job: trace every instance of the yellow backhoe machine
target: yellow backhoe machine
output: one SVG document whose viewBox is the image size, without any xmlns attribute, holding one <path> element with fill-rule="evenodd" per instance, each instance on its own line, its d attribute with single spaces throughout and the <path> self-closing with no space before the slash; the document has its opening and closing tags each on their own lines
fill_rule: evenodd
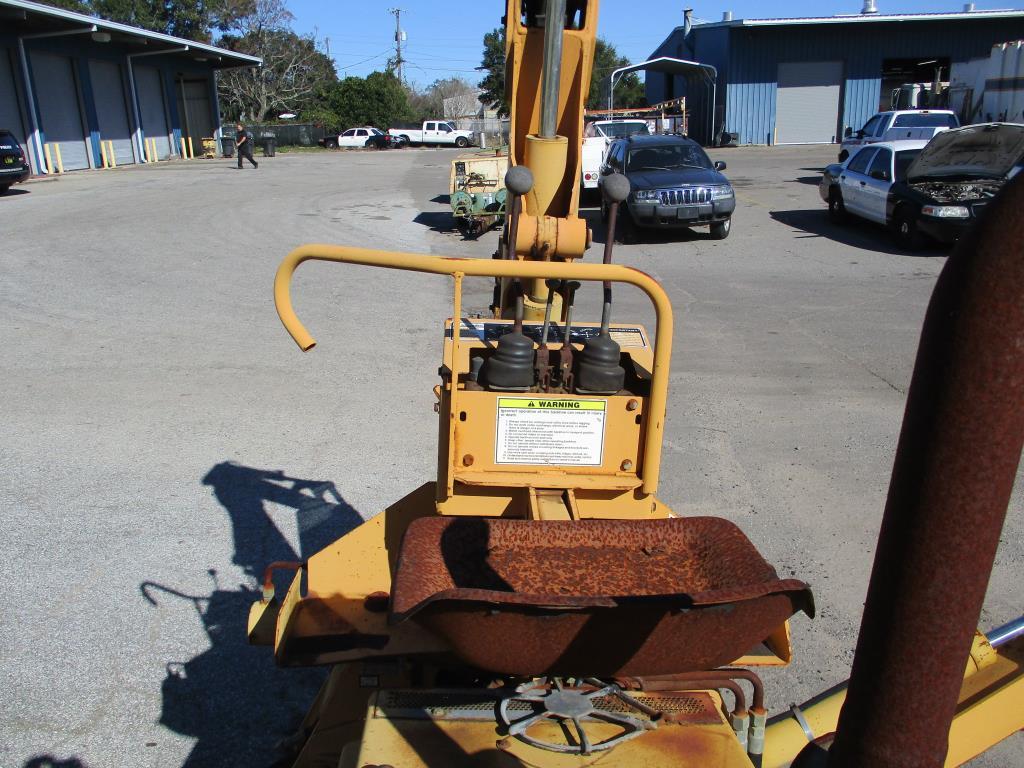
<svg viewBox="0 0 1024 768">
<path fill-rule="evenodd" d="M 623 766 L 694 768 L 800 765 L 921 767 L 959 764 L 1022 726 L 1024 703 L 1019 622 L 986 637 L 974 631 L 1024 437 L 1024 268 L 1013 244 L 1020 242 L 1024 191 L 1019 183 L 991 210 L 988 228 L 960 247 L 940 279 L 926 323 L 850 684 L 769 724 L 757 667 L 790 663 L 789 619 L 799 611 L 813 617 L 812 591 L 801 580 L 780 578 L 736 525 L 714 517 L 678 517 L 657 497 L 673 333 L 672 306 L 660 283 L 640 271 L 612 264 L 613 238 L 607 236 L 602 263 L 581 263 L 592 238 L 577 208 L 583 115 L 596 41 L 597 0 L 507 0 L 505 21 L 511 126 L 507 221 L 496 258 L 458 259 L 326 245 L 304 245 L 288 255 L 276 274 L 275 299 L 282 322 L 303 351 L 315 344 L 291 308 L 290 281 L 295 268 L 310 259 L 451 276 L 454 310 L 441 329 L 437 476 L 302 563 L 268 563 L 263 599 L 251 607 L 249 638 L 272 647 L 279 666 L 326 665 L 332 668 L 296 739 L 288 763 L 296 767 Z M 653 304 L 657 327 L 610 322 L 612 285 L 638 287 Z M 493 318 L 468 317 L 463 307 L 464 282 L 480 277 L 494 280 Z M 604 291 L 600 323 L 573 318 L 574 293 L 585 284 Z M 629 181 L 614 175 L 603 180 L 611 228 Z M 296 571 L 284 597 L 275 596 L 274 571 Z M 1017 227 L 1016 238 L 992 234 L 999 227 Z M 838 732 L 831 749 L 817 737 Z"/>
</svg>

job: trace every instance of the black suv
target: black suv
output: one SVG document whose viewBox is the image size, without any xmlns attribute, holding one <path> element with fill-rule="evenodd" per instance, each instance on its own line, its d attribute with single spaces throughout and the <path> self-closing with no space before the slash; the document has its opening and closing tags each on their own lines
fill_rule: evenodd
<svg viewBox="0 0 1024 768">
<path fill-rule="evenodd" d="M 30 177 L 30 168 L 24 152 L 12 133 L 8 130 L 0 129 L 0 194 L 5 194 L 12 184 L 22 182 Z"/>
<path fill-rule="evenodd" d="M 727 178 L 719 172 L 727 167 L 723 161 L 712 163 L 702 148 L 692 140 L 681 136 L 657 135 L 653 136 L 635 136 L 617 140 L 610 145 L 601 168 L 602 179 L 613 172 L 623 173 L 630 180 L 631 192 L 620 212 L 623 225 L 622 235 L 625 240 L 634 236 L 636 227 L 667 228 L 681 228 L 709 224 L 711 236 L 716 239 L 726 239 L 731 229 L 731 216 L 735 208 L 735 193 Z"/>
</svg>

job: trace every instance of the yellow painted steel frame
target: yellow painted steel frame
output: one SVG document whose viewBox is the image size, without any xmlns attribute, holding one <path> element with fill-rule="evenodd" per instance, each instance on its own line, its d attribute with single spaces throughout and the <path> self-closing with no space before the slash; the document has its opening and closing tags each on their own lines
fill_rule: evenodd
<svg viewBox="0 0 1024 768">
<path fill-rule="evenodd" d="M 461 318 L 462 281 L 465 276 L 531 279 L 546 278 L 598 282 L 609 281 L 631 284 L 645 292 L 654 305 L 656 316 L 656 335 L 650 393 L 645 406 L 646 426 L 643 437 L 643 464 L 640 470 L 640 491 L 647 496 L 652 496 L 658 487 L 674 320 L 670 301 L 659 283 L 640 270 L 618 265 L 449 258 L 348 247 L 312 244 L 302 246 L 291 252 L 280 265 L 275 280 L 275 302 L 281 321 L 301 349 L 308 351 L 316 342 L 295 315 L 290 296 L 290 281 L 297 266 L 306 260 L 315 260 L 366 265 L 452 276 L 455 280 L 453 318 Z M 449 425 L 449 453 L 452 446 L 457 415 L 462 407 L 459 402 L 459 387 L 452 386 L 446 415 Z M 455 361 L 459 359 L 460 334 L 455 333 L 444 363 L 455 382 L 459 373 Z M 446 460 L 450 467 L 454 460 L 450 454 Z M 608 488 L 617 489 L 609 481 Z"/>
<path fill-rule="evenodd" d="M 597 33 L 598 0 L 587 0 L 581 29 L 564 29 L 558 105 L 557 134 L 565 139 L 564 162 L 553 166 L 546 163 L 531 164 L 527 160 L 527 137 L 539 134 L 544 40 L 544 28 L 529 28 L 522 23 L 522 0 L 506 0 L 506 85 L 510 111 L 510 156 L 512 165 L 530 165 L 537 190 L 549 190 L 542 209 L 537 209 L 537 196 L 527 196 L 526 213 L 533 216 L 576 217 L 578 209 L 584 110 L 590 87 Z"/>
<path fill-rule="evenodd" d="M 990 646 L 984 636 L 979 631 L 972 646 L 955 716 L 949 732 L 949 748 L 944 768 L 953 768 L 962 765 L 1004 739 L 1024 728 L 1024 641 L 1018 639 L 997 650 Z M 771 721 L 766 730 L 763 768 L 787 768 L 810 739 L 794 716 L 780 716 Z M 845 682 L 821 694 L 798 708 L 815 739 L 834 732 L 848 690 Z M 927 701 L 920 701 L 912 706 L 928 706 Z M 914 716 L 910 706 L 906 716 Z"/>
<path fill-rule="evenodd" d="M 313 244 L 294 249 L 282 262 L 275 279 L 275 302 L 281 321 L 302 350 L 310 350 L 317 343 L 294 314 L 289 284 L 298 265 L 310 259 L 449 275 L 454 278 L 454 319 L 461 320 L 464 277 L 539 278 L 628 283 L 642 289 L 654 304 L 657 326 L 653 356 L 647 346 L 640 349 L 651 361 L 649 392 L 644 396 L 608 396 L 626 413 L 631 398 L 637 400 L 635 413 L 644 418 L 644 429 L 621 430 L 641 442 L 643 459 L 632 481 L 623 486 L 625 472 L 590 475 L 577 488 L 573 474 L 552 482 L 552 474 L 496 473 L 483 484 L 460 486 L 460 494 L 454 494 L 455 434 L 461 411 L 474 410 L 469 422 L 484 425 L 493 437 L 495 392 L 461 390 L 458 375 L 467 373 L 470 361 L 458 332 L 445 342 L 444 367 L 450 372 L 443 387 L 435 389 L 441 399 L 438 483 L 427 483 L 353 531 L 311 557 L 293 581 L 279 608 L 271 593 L 251 608 L 248 633 L 252 642 L 273 642 L 278 663 L 289 665 L 337 663 L 372 657 L 444 652 L 445 644 L 413 623 L 388 627 L 385 614 L 365 609 L 366 598 L 390 592 L 400 538 L 411 520 L 433 514 L 495 514 L 493 500 L 512 490 L 528 498 L 538 517 L 552 516 L 638 518 L 663 517 L 672 513 L 654 497 L 658 486 L 673 329 L 672 309 L 666 293 L 654 279 L 639 270 L 617 265 L 507 260 L 462 259 Z M 788 624 L 764 640 L 769 652 L 737 660 L 746 665 L 778 665 L 790 662 Z M 377 647 L 362 645 L 341 649 L 327 639 L 346 634 L 377 640 Z M 550 489 L 565 488 L 561 496 Z"/>
</svg>

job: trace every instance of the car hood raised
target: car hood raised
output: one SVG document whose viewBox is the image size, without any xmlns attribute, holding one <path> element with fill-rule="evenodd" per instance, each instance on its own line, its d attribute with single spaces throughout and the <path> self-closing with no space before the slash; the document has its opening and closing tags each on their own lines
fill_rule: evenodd
<svg viewBox="0 0 1024 768">
<path fill-rule="evenodd" d="M 692 185 L 714 185 L 729 184 L 728 180 L 720 173 L 712 169 L 706 169 L 687 168 L 685 169 L 633 171 L 627 173 L 633 189 L 666 189 Z"/>
<path fill-rule="evenodd" d="M 1024 155 L 1024 125 L 1001 123 L 991 123 L 969 126 L 942 132 L 932 139 L 908 168 L 907 179 L 911 182 L 937 176 L 952 176 L 1001 178 L 1006 176 L 1012 168 Z"/>
</svg>

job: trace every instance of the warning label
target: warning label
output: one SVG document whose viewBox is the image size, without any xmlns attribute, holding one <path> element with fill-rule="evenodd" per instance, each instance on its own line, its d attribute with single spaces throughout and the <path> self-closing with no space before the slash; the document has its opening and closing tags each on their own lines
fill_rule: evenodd
<svg viewBox="0 0 1024 768">
<path fill-rule="evenodd" d="M 498 407 L 495 452 L 495 464 L 601 466 L 603 459 L 603 449 L 607 404 L 607 400 L 565 399 L 534 397 L 504 397 L 498 399 Z"/>
</svg>

